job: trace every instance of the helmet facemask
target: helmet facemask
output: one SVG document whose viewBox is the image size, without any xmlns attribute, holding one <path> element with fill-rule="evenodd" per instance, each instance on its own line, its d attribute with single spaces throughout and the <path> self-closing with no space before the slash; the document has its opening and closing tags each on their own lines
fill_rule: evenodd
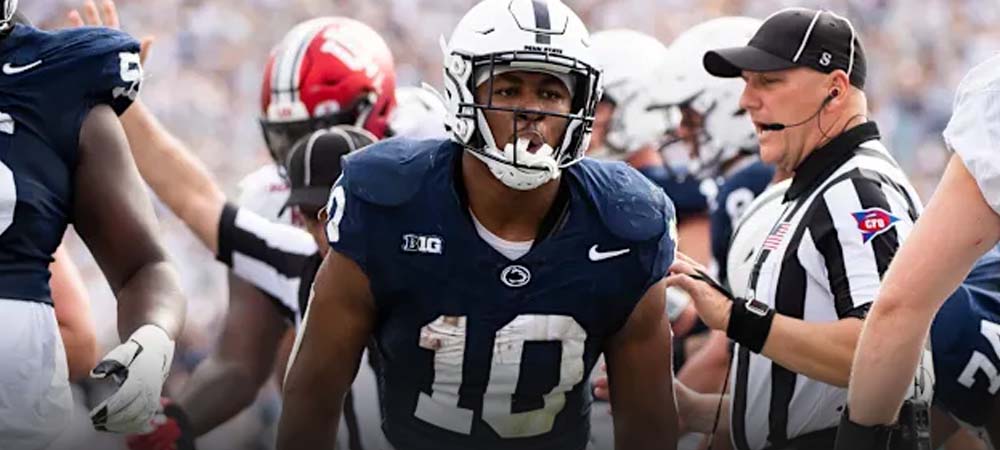
<svg viewBox="0 0 1000 450">
<path fill-rule="evenodd" d="M 344 125 L 348 124 L 360 127 L 364 125 L 373 108 L 374 94 L 357 98 L 354 103 L 341 110 L 300 120 L 286 121 L 268 120 L 264 117 L 259 120 L 266 145 L 274 161 L 278 163 L 279 167 L 283 164 L 293 144 L 302 137 L 318 130 L 330 128 L 337 125 Z"/>
<path fill-rule="evenodd" d="M 492 53 L 473 56 L 456 52 L 448 54 L 446 49 L 445 81 L 448 104 L 453 110 L 448 124 L 455 139 L 490 168 L 492 174 L 507 186 L 519 190 L 531 190 L 559 177 L 562 170 L 582 159 L 589 144 L 599 94 L 600 71 L 578 60 L 550 52 L 528 50 Z M 547 73 L 562 79 L 570 78 L 571 106 L 569 112 L 540 111 L 497 105 L 494 101 L 493 82 L 499 73 L 517 71 Z M 534 154 L 528 151 L 529 142 L 522 137 L 499 148 L 484 114 L 488 111 L 510 112 L 515 137 L 522 126 L 520 116 L 558 117 L 567 120 L 566 128 L 556 147 L 552 147 L 546 142 Z M 477 101 L 474 94 L 478 87 L 476 81 L 482 75 L 486 75 L 487 95 L 483 103 Z"/>
<path fill-rule="evenodd" d="M 4 32 L 8 31 L 12 28 L 14 17 L 18 4 L 18 0 L 0 0 L 2 3 L 2 8 L 0 8 L 0 28 L 0 32 Z"/>
</svg>

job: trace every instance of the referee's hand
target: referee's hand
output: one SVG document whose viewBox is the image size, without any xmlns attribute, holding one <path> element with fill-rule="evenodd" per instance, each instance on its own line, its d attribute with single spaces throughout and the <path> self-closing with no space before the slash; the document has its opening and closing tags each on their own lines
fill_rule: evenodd
<svg viewBox="0 0 1000 450">
<path fill-rule="evenodd" d="M 698 272 L 706 273 L 707 269 L 700 264 L 681 252 L 677 252 L 675 260 L 669 271 L 666 281 L 667 286 L 672 286 L 684 290 L 690 296 L 699 315 L 704 323 L 714 330 L 726 331 L 728 326 L 732 302 L 720 292 L 707 283 L 693 278 Z"/>
</svg>

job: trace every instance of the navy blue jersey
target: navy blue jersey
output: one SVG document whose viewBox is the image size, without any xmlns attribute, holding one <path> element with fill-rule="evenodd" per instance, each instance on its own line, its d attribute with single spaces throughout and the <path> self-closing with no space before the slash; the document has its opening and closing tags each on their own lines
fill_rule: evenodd
<svg viewBox="0 0 1000 450">
<path fill-rule="evenodd" d="M 587 378 L 605 342 L 624 325 L 643 293 L 663 277 L 672 260 L 675 246 L 674 206 L 662 191 L 626 165 L 586 159 L 564 171 L 562 183 L 568 198 L 550 233 L 521 258 L 510 261 L 479 237 L 455 181 L 463 149 L 450 141 L 416 141 L 392 139 L 345 157 L 343 175 L 331 192 L 327 233 L 332 248 L 356 262 L 368 276 L 377 308 L 376 345 L 382 364 L 378 374 L 383 391 L 383 428 L 397 450 L 584 449 L 588 443 L 591 394 Z"/>
<path fill-rule="evenodd" d="M 700 181 L 696 178 L 681 170 L 663 165 L 640 167 L 639 172 L 662 189 L 673 202 L 678 216 L 682 221 L 686 215 L 705 213 L 708 209 L 708 200 L 700 188 Z"/>
<path fill-rule="evenodd" d="M 141 76 L 138 57 L 139 43 L 125 34 L 111 29 L 85 28 L 48 32 L 18 24 L 7 37 L 0 39 L 0 195 L 0 298 L 20 299 L 50 303 L 48 266 L 71 218 L 73 206 L 73 180 L 78 160 L 78 141 L 81 124 L 92 106 L 109 103 L 120 114 L 136 97 Z"/>
<path fill-rule="evenodd" d="M 934 319 L 931 330 L 931 336 L 935 375 L 935 403 L 966 424 L 978 427 L 985 426 L 1000 385 L 1000 300 L 1000 245 L 991 250 L 978 261 L 964 282 L 947 300 Z"/>
<path fill-rule="evenodd" d="M 718 278 L 724 285 L 728 284 L 726 269 L 728 258 L 728 253 L 733 232 L 733 227 L 745 210 L 759 194 L 763 192 L 771 182 L 775 172 L 775 168 L 756 159 L 754 162 L 737 171 L 728 177 L 720 178 L 717 193 L 714 198 L 710 198 L 710 225 L 712 254 L 718 268 Z"/>
</svg>

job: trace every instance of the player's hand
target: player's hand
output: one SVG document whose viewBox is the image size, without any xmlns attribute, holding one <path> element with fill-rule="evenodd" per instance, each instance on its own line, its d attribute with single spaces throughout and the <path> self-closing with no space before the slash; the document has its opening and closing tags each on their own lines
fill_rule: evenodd
<svg viewBox="0 0 1000 450">
<path fill-rule="evenodd" d="M 104 0 L 101 5 L 100 12 L 94 0 L 86 0 L 82 6 L 83 14 L 76 10 L 71 10 L 67 15 L 67 22 L 70 27 L 95 26 L 103 26 L 115 29 L 120 29 L 120 23 L 115 3 L 111 0 Z M 140 64 L 145 65 L 151 46 L 155 40 L 154 36 L 148 35 L 140 39 Z"/>
<path fill-rule="evenodd" d="M 164 330 L 154 325 L 144 325 L 133 333 L 128 340 L 108 353 L 91 373 L 91 377 L 99 379 L 110 377 L 120 386 L 115 393 L 91 411 L 90 415 L 93 426 L 98 430 L 125 433 L 142 433 L 151 431 L 153 427 L 151 421 L 159 408 L 162 386 L 168 374 L 173 357 L 174 343 Z"/>
<path fill-rule="evenodd" d="M 699 272 L 704 273 L 708 272 L 704 267 L 683 253 L 677 251 L 675 260 L 669 271 L 670 275 L 666 279 L 666 286 L 680 288 L 689 294 L 702 321 L 712 329 L 726 331 L 728 326 L 732 303 L 727 297 L 706 282 L 693 278 Z"/>
<path fill-rule="evenodd" d="M 187 415 L 180 406 L 165 398 L 161 398 L 161 407 L 152 420 L 153 431 L 145 434 L 130 435 L 127 439 L 127 444 L 130 450 L 195 450 L 194 437 Z"/>
</svg>

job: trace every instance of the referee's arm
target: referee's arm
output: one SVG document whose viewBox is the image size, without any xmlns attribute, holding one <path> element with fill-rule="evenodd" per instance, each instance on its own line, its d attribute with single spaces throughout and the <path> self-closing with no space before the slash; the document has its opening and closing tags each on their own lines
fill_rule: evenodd
<svg viewBox="0 0 1000 450">
<path fill-rule="evenodd" d="M 813 308 L 829 308 L 831 299 L 838 320 L 822 322 L 801 320 L 777 313 L 761 354 L 792 371 L 832 385 L 847 387 L 854 355 L 866 313 L 877 294 L 882 278 L 898 248 L 913 225 L 905 199 L 891 187 L 872 179 L 859 177 L 845 179 L 830 187 L 812 206 L 816 209 L 806 223 L 806 235 L 800 242 L 798 253 L 806 275 L 825 288 L 826 299 L 806 299 L 806 310 Z M 890 214 L 890 222 L 866 237 L 855 214 L 878 208 Z M 810 253 L 816 258 L 811 265 L 807 260 Z"/>
</svg>

